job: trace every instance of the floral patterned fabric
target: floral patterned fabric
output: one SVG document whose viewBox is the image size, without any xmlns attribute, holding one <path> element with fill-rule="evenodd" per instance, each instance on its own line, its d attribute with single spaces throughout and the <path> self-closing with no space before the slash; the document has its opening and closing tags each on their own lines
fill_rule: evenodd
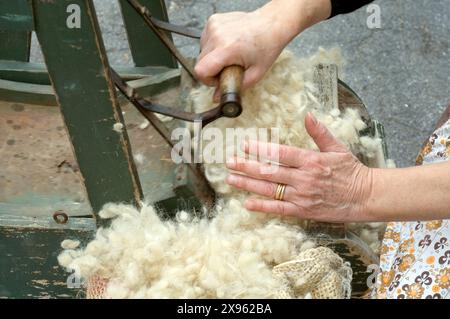
<svg viewBox="0 0 450 319">
<path fill-rule="evenodd" d="M 388 224 L 381 249 L 380 266 L 380 272 L 377 278 L 377 287 L 375 291 L 376 298 L 405 299 L 417 299 L 421 298 L 432 299 L 450 299 L 450 220 L 434 220 L 436 221 L 396 222 Z M 417 165 L 427 164 L 450 160 L 450 119 L 443 126 L 435 131 L 417 158 Z"/>
</svg>

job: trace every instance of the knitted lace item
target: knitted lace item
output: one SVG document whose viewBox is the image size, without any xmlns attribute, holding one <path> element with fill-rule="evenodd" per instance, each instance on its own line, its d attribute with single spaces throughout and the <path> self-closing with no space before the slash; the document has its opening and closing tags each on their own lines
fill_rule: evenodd
<svg viewBox="0 0 450 319">
<path fill-rule="evenodd" d="M 276 295 L 278 299 L 289 299 L 309 296 L 315 299 L 350 299 L 351 289 L 352 271 L 350 265 L 346 263 L 336 254 L 330 248 L 322 247 L 309 249 L 299 254 L 298 258 L 278 265 L 273 268 L 273 275 L 283 284 L 283 288 L 278 291 Z M 94 276 L 88 281 L 86 297 L 89 299 L 96 299 L 107 298 L 105 293 L 107 287 L 108 281 L 98 276 Z"/>
<path fill-rule="evenodd" d="M 343 262 L 342 258 L 340 257 L 330 249 L 326 247 L 317 247 L 301 252 L 296 259 L 278 265 L 273 268 L 273 273 L 278 279 L 284 283 L 283 287 L 278 293 L 278 298 L 298 298 L 298 296 L 306 296 L 309 294 L 314 299 L 339 299 L 350 298 L 351 290 L 352 270 L 349 263 Z"/>
</svg>

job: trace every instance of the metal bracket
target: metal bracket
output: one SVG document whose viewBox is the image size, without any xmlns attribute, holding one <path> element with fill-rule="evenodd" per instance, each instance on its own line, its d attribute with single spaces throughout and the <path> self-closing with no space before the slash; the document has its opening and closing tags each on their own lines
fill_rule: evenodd
<svg viewBox="0 0 450 319">
<path fill-rule="evenodd" d="M 159 20 L 153 17 L 152 17 L 151 13 L 148 8 L 142 5 L 139 1 L 135 0 L 127 0 L 128 2 L 136 11 L 142 18 L 147 25 L 161 41 L 174 56 L 183 67 L 189 73 L 192 78 L 196 79 L 194 72 L 192 68 L 189 64 L 186 58 L 180 53 L 171 40 L 163 31 L 166 31 L 189 37 L 193 38 L 200 39 L 201 35 L 196 31 L 187 29 L 181 26 L 177 26 L 164 21 Z"/>
</svg>

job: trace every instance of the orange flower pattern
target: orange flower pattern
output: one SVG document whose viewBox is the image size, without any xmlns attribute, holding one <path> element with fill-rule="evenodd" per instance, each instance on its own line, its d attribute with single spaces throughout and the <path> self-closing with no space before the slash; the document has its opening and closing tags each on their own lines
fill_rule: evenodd
<svg viewBox="0 0 450 319">
<path fill-rule="evenodd" d="M 388 223 L 381 248 L 380 265 L 380 272 L 377 278 L 377 287 L 374 291 L 373 297 L 379 298 L 402 299 L 435 299 L 450 298 L 450 220 L 434 220 L 430 221 L 404 222 L 394 222 Z M 422 165 L 450 160 L 450 120 L 433 133 L 428 142 L 423 148 L 416 160 L 417 165 Z"/>
</svg>

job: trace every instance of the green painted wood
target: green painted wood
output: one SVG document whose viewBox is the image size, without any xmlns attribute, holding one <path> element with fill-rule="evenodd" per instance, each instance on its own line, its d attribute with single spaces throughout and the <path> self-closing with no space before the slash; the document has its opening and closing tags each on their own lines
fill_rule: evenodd
<svg viewBox="0 0 450 319">
<path fill-rule="evenodd" d="M 136 90 L 140 96 L 151 96 L 159 94 L 171 88 L 177 87 L 180 83 L 180 69 L 171 69 L 171 70 L 157 75 L 151 76 L 146 77 L 128 82 L 128 84 Z"/>
<path fill-rule="evenodd" d="M 0 31 L 0 59 L 8 60 L 23 61 L 28 61 L 29 59 L 30 49 L 31 33 L 26 31 Z"/>
<path fill-rule="evenodd" d="M 33 0 L 36 24 L 35 28 L 54 89 L 73 147 L 74 151 L 85 185 L 88 197 L 94 212 L 98 213 L 104 204 L 110 202 L 123 202 L 138 205 L 142 197 L 142 193 L 127 134 L 123 120 L 123 115 L 115 94 L 115 89 L 110 78 L 109 67 L 93 3 L 88 0 L 62 0 L 51 2 L 44 0 Z M 67 28 L 66 23 L 66 7 L 70 4 L 78 4 L 81 9 L 81 28 Z M 122 132 L 113 131 L 114 123 L 120 123 L 124 126 Z"/>
<path fill-rule="evenodd" d="M 26 212 L 21 214 L 16 214 L 12 215 L 4 214 L 0 214 L 0 228 L 3 229 L 8 228 L 15 229 L 18 231 L 24 231 L 32 229 L 55 230 L 79 231 L 92 233 L 97 229 L 94 218 L 79 217 L 69 216 L 68 221 L 64 224 L 60 224 L 56 223 L 53 217 L 40 217 L 26 216 Z"/>
<path fill-rule="evenodd" d="M 120 0 L 121 9 L 134 62 L 135 62 L 136 66 L 159 65 L 166 66 L 172 68 L 177 68 L 178 66 L 176 60 L 153 32 L 149 28 L 145 23 L 141 17 L 131 6 L 126 0 Z M 155 18 L 162 20 L 168 21 L 168 17 L 164 0 L 141 0 L 140 3 L 147 7 Z"/>
<path fill-rule="evenodd" d="M 6 216 L 0 215 L 0 268 L 0 298 L 73 298 L 82 296 L 83 288 L 69 288 L 67 282 L 71 274 L 57 264 L 57 256 L 62 250 L 60 243 L 65 239 L 72 239 L 79 240 L 83 246 L 92 239 L 96 228 L 94 218 L 71 218 L 66 225 L 60 225 L 49 218 L 36 218 L 16 216 Z"/>
<path fill-rule="evenodd" d="M 0 30 L 21 31 L 32 31 L 34 27 L 32 9 L 31 4 L 31 0 L 0 0 Z"/>
<path fill-rule="evenodd" d="M 48 75 L 45 64 L 39 63 L 35 63 L 15 61 L 0 60 L 0 79 L 17 82 L 29 83 L 34 84 L 49 85 L 51 84 Z"/>
<path fill-rule="evenodd" d="M 0 100 L 4 101 L 20 103 L 33 104 L 49 106 L 53 106 L 57 105 L 53 89 L 50 85 L 29 84 L 25 83 L 9 81 L 0 79 Z"/>
<path fill-rule="evenodd" d="M 27 83 L 49 85 L 51 84 L 45 64 L 41 63 L 35 63 L 15 61 L 3 60 L 0 59 L 0 79 L 18 82 L 23 82 Z M 137 80 L 149 76 L 153 76 L 172 71 L 170 68 L 158 66 L 137 67 L 133 67 L 118 65 L 112 66 L 120 76 L 126 80 Z"/>
<path fill-rule="evenodd" d="M 28 83 L 19 82 L 1 79 L 2 72 L 0 69 L 0 100 L 4 101 L 29 104 L 37 105 L 54 106 L 58 106 L 52 85 Z M 147 76 L 127 82 L 142 96 L 151 96 L 177 86 L 180 81 L 180 70 L 163 68 L 170 71 L 161 72 L 158 67 L 153 76 Z M 48 74 L 43 72 L 32 72 L 27 73 L 12 71 L 5 71 L 5 78 L 14 79 L 26 79 L 37 82 L 45 82 L 45 77 L 48 78 Z M 130 78 L 143 76 L 142 72 L 133 73 L 124 70 L 124 78 Z M 124 97 L 120 99 L 124 102 Z"/>
</svg>

